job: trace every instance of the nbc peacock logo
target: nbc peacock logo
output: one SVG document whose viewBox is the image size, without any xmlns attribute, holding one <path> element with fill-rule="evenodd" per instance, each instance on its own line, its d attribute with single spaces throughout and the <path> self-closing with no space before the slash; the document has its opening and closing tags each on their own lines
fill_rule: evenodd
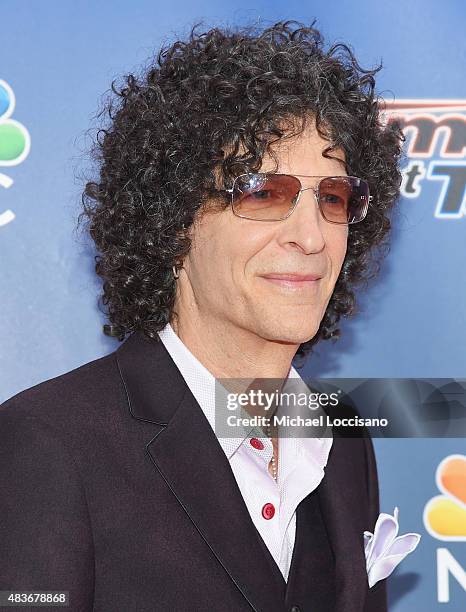
<svg viewBox="0 0 466 612">
<path fill-rule="evenodd" d="M 436 471 L 436 483 L 439 490 L 442 494 L 431 498 L 426 504 L 423 515 L 424 526 L 431 536 L 439 540 L 460 542 L 466 540 L 466 455 L 454 454 L 448 456 L 441 461 Z"/>
<path fill-rule="evenodd" d="M 14 110 L 16 101 L 14 93 L 12 89 L 6 81 L 0 79 L 0 167 L 10 167 L 15 166 L 23 162 L 29 154 L 31 141 L 28 130 L 18 121 L 11 118 Z M 10 209 L 0 213 L 0 227 L 10 223 L 16 217 Z M 0 188 L 9 189 L 13 184 L 13 179 L 5 173 L 0 172 Z"/>
</svg>

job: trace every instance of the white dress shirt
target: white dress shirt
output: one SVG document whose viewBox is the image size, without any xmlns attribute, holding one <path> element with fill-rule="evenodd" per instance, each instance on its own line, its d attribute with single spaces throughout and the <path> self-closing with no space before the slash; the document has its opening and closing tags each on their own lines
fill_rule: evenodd
<svg viewBox="0 0 466 612">
<path fill-rule="evenodd" d="M 324 475 L 324 470 L 333 441 L 332 437 L 321 438 L 313 437 L 283 437 L 278 440 L 279 449 L 277 483 L 267 469 L 273 453 L 272 441 L 266 437 L 217 437 L 230 465 L 253 522 L 287 582 L 296 534 L 296 508 L 301 501 L 318 486 Z M 215 378 L 191 352 L 169 324 L 158 334 L 215 432 Z M 287 378 L 301 378 L 291 365 Z"/>
</svg>

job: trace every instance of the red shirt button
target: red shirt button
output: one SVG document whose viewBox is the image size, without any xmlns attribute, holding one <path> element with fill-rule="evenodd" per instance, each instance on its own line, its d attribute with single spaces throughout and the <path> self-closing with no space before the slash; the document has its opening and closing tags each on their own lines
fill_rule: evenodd
<svg viewBox="0 0 466 612">
<path fill-rule="evenodd" d="M 268 520 L 274 517 L 275 511 L 274 505 L 271 503 L 267 503 L 263 506 L 262 511 L 262 517 Z"/>
<path fill-rule="evenodd" d="M 250 444 L 255 448 L 259 450 L 262 450 L 264 447 L 264 445 L 259 439 L 255 438 L 251 438 L 250 440 Z"/>
</svg>

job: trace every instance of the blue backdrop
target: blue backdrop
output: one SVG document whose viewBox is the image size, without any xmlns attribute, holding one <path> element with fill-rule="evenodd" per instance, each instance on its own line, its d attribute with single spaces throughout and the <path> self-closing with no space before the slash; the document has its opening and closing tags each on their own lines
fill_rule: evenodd
<svg viewBox="0 0 466 612">
<path fill-rule="evenodd" d="M 67 371 L 113 350 L 118 344 L 101 333 L 103 318 L 95 305 L 100 286 L 93 272 L 93 258 L 88 246 L 73 233 L 82 185 L 79 175 L 87 171 L 89 140 L 86 132 L 111 80 L 127 71 L 138 70 L 162 44 L 186 35 L 194 22 L 203 19 L 205 26 L 238 25 L 260 21 L 266 25 L 283 18 L 309 22 L 315 17 L 328 43 L 340 41 L 351 43 L 364 68 L 383 60 L 384 70 L 379 74 L 378 88 L 405 125 L 407 140 L 403 197 L 394 225 L 392 248 L 378 280 L 363 297 L 360 317 L 344 323 L 341 342 L 322 346 L 305 366 L 307 376 L 352 377 L 466 377 L 465 255 L 466 195 L 466 40 L 464 33 L 466 6 L 461 0 L 452 0 L 442 6 L 432 0 L 376 3 L 365 0 L 331 2 L 287 0 L 286 9 L 277 1 L 237 1 L 234 8 L 225 0 L 163 4 L 147 0 L 100 2 L 49 0 L 41 1 L 0 2 L 0 204 L 1 298 L 0 401 L 34 384 Z M 382 511 L 392 512 L 395 505 L 399 506 L 401 532 L 416 531 L 424 535 L 419 546 L 398 568 L 389 581 L 390 610 L 466 610 L 466 456 L 457 475 L 456 497 L 440 489 L 434 475 L 440 462 L 451 455 L 466 455 L 464 439 L 432 440 L 377 439 L 375 443 L 380 474 Z M 441 493 L 450 499 L 464 525 L 450 540 L 440 540 L 423 520 L 425 504 Z M 440 517 L 448 523 L 448 512 Z"/>
</svg>

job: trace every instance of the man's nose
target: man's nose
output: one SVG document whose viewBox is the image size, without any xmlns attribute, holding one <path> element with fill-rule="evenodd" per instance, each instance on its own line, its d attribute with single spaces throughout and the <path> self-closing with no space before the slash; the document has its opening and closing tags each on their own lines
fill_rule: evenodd
<svg viewBox="0 0 466 612">
<path fill-rule="evenodd" d="M 285 225 L 282 237 L 285 241 L 294 243 L 300 247 L 302 251 L 306 253 L 319 252 L 324 248 L 325 242 L 322 225 L 326 222 L 321 215 L 314 190 L 311 188 L 305 188 L 300 192 L 298 202 L 295 208 L 289 217 L 284 222 Z"/>
</svg>

